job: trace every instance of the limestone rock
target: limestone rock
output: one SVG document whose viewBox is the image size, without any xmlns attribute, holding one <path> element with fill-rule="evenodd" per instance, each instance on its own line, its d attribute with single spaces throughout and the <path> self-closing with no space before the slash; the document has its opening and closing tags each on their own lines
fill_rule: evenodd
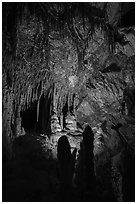
<svg viewBox="0 0 137 204">
<path fill-rule="evenodd" d="M 71 115 L 68 115 L 65 120 L 66 125 L 66 129 L 69 130 L 73 131 L 77 130 L 77 125 L 75 116 Z"/>
<path fill-rule="evenodd" d="M 61 127 L 59 123 L 59 120 L 56 114 L 53 114 L 51 117 L 51 131 L 52 133 L 61 132 Z"/>
</svg>

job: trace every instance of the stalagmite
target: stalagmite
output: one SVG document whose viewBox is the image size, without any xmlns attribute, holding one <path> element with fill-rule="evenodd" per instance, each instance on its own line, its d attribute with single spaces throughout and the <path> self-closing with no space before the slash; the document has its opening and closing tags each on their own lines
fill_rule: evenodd
<svg viewBox="0 0 137 204">
<path fill-rule="evenodd" d="M 83 138 L 84 154 L 84 163 L 85 169 L 84 173 L 85 179 L 85 190 L 87 191 L 91 191 L 93 193 L 95 189 L 95 181 L 94 164 L 94 156 L 93 152 L 94 146 L 93 147 L 94 136 L 93 132 L 90 126 L 88 124 L 85 129 L 83 133 Z"/>
<path fill-rule="evenodd" d="M 59 164 L 60 178 L 60 197 L 61 201 L 71 201 L 72 199 L 73 192 L 72 183 L 72 178 L 73 178 L 75 162 L 77 149 L 75 148 L 72 154 L 71 153 L 71 148 L 67 137 L 65 136 L 63 136 L 59 138 L 58 142 L 57 155 Z"/>
<path fill-rule="evenodd" d="M 20 141 L 25 140 L 23 144 L 18 144 L 18 153 L 19 163 L 15 161 L 9 165 L 9 169 L 5 166 L 4 173 L 7 172 L 3 181 L 5 188 L 5 201 L 36 201 L 40 202 L 55 201 L 59 190 L 59 179 L 58 172 L 60 164 L 62 169 L 60 170 L 62 182 L 66 189 L 62 188 L 62 192 L 65 202 L 66 198 L 63 192 L 68 190 L 65 183 L 70 187 L 72 183 L 72 174 L 76 163 L 76 168 L 80 164 L 78 175 L 73 175 L 79 180 L 75 186 L 76 199 L 72 201 L 94 201 L 94 196 L 101 201 L 114 201 L 110 194 L 111 178 L 110 158 L 118 151 L 121 151 L 121 142 L 116 131 L 111 128 L 111 121 L 102 126 L 110 113 L 114 118 L 114 124 L 121 123 L 122 125 L 120 132 L 125 138 L 124 140 L 134 146 L 135 111 L 135 97 L 133 92 L 135 79 L 134 75 L 135 69 L 134 23 L 130 25 L 123 25 L 122 20 L 129 11 L 134 15 L 135 7 L 134 3 L 96 3 L 91 2 L 75 3 L 72 2 L 50 3 L 39 2 L 35 3 L 13 3 L 7 2 L 1 5 L 3 10 L 2 15 L 3 26 L 2 33 L 3 38 L 2 67 L 2 84 L 3 138 L 4 147 L 11 155 L 9 146 L 12 145 L 12 140 L 18 140 L 17 136 L 26 135 L 21 137 Z M 45 153 L 40 166 L 41 159 L 37 159 L 38 154 L 37 147 L 33 149 L 34 145 L 32 139 L 37 140 L 40 134 L 44 135 L 47 134 L 49 141 L 41 137 L 40 141 L 41 145 L 40 149 Z M 129 189 L 128 184 L 133 187 L 132 194 L 135 188 L 126 177 L 131 172 L 134 181 L 134 175 L 129 157 L 128 162 L 124 161 L 130 168 L 125 171 L 125 197 Z M 80 162 L 75 161 L 75 156 L 76 150 L 71 154 L 75 147 L 80 148 L 80 141 L 82 140 L 80 152 L 77 156 Z M 57 159 L 57 141 L 63 134 L 67 137 L 59 140 L 58 145 L 58 153 L 59 165 Z M 94 127 L 94 135 L 90 127 L 86 127 L 83 133 L 86 123 Z M 56 156 L 53 158 L 48 158 L 53 150 Z M 95 168 L 96 180 L 94 174 L 94 160 L 95 162 Z M 20 160 L 27 160 L 30 158 L 30 162 L 25 162 Z M 70 174 L 70 166 L 74 168 Z M 133 197 L 129 201 L 134 200 L 134 195 L 130 195 Z M 31 164 L 36 162 L 36 167 Z M 67 196 L 68 200 L 70 196 L 68 192 Z M 124 93 L 128 87 L 127 94 Z M 23 159 L 20 153 L 24 154 Z M 31 151 L 34 156 L 31 157 Z M 124 149 L 126 154 L 127 148 Z"/>
</svg>

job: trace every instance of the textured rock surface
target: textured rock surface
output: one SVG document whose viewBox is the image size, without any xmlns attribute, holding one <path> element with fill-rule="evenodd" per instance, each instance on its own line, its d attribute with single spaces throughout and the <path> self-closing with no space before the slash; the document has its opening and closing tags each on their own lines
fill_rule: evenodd
<svg viewBox="0 0 137 204">
<path fill-rule="evenodd" d="M 123 199 L 121 191 L 121 172 L 127 173 L 120 169 L 128 167 L 124 164 L 126 157 L 125 148 L 130 149 L 134 155 L 135 143 L 135 31 L 134 24 L 126 26 L 122 24 L 122 20 L 125 16 L 127 12 L 133 9 L 134 5 L 129 3 L 100 2 L 76 3 L 66 2 L 68 3 L 38 3 L 30 5 L 29 3 L 13 4 L 8 3 L 3 6 L 3 69 L 2 78 L 3 85 L 2 89 L 3 99 L 3 136 L 4 158 L 11 154 L 12 150 L 11 145 L 13 140 L 20 135 L 24 135 L 23 128 L 25 118 L 27 123 L 32 124 L 31 131 L 42 138 L 42 146 L 45 150 L 47 158 L 50 158 L 51 151 L 55 160 L 57 152 L 57 141 L 63 135 L 67 135 L 72 150 L 76 147 L 80 150 L 81 133 L 87 123 L 90 125 L 94 132 L 94 153 L 98 184 L 103 190 L 99 189 L 98 194 L 102 194 L 102 201 L 106 198 L 110 199 L 109 195 L 114 191 L 110 187 L 111 179 L 118 177 L 114 183 L 113 188 L 119 202 Z M 27 116 L 23 119 L 23 112 Z M 106 192 L 108 188 L 111 192 Z M 103 188 L 105 182 L 105 188 Z"/>
<path fill-rule="evenodd" d="M 61 126 L 60 126 L 58 118 L 56 114 L 55 114 L 51 116 L 51 131 L 52 133 L 56 133 L 61 131 Z"/>
<path fill-rule="evenodd" d="M 65 120 L 66 124 L 66 129 L 73 131 L 76 131 L 77 129 L 76 119 L 75 116 L 71 115 L 68 115 Z"/>
<path fill-rule="evenodd" d="M 17 32 L 16 39 L 16 57 L 14 61 L 11 54 L 7 59 L 3 57 L 3 63 L 7 70 L 10 63 L 12 66 L 12 76 L 4 67 L 3 72 L 3 90 L 7 90 L 9 85 L 12 83 L 11 91 L 12 95 L 11 106 L 18 112 L 16 109 L 23 110 L 30 106 L 31 102 L 38 101 L 37 112 L 39 116 L 39 105 L 42 94 L 46 94 L 47 90 L 51 99 L 53 93 L 53 109 L 58 112 L 58 116 L 62 114 L 62 110 L 67 100 L 68 108 L 74 103 L 74 110 L 78 121 L 90 123 L 94 127 L 99 123 L 105 120 L 108 114 L 112 114 L 115 118 L 124 117 L 122 111 L 125 111 L 128 115 L 134 99 L 130 100 L 124 96 L 125 90 L 134 89 L 134 44 L 135 38 L 133 25 L 128 32 L 128 28 L 119 28 L 116 34 L 122 36 L 126 43 L 123 46 L 119 41 L 115 43 L 114 53 L 110 53 L 108 37 L 106 31 L 100 22 L 95 21 L 95 17 L 99 15 L 98 11 L 100 10 L 100 19 L 105 5 L 105 3 L 95 4 L 90 3 L 89 10 L 94 6 L 95 14 L 93 15 L 94 23 L 92 28 L 88 14 L 83 18 L 81 14 L 81 10 L 76 10 L 73 14 L 73 18 L 69 17 L 62 22 L 62 28 L 58 26 L 58 18 L 56 20 L 57 10 L 61 8 L 64 10 L 57 12 L 65 12 L 64 4 L 57 4 L 57 7 L 51 6 L 49 10 L 51 15 L 54 10 L 55 14 L 55 24 L 53 27 L 53 22 L 44 24 L 42 18 L 41 21 L 35 13 L 28 18 L 30 10 L 28 6 L 23 12 L 22 21 L 17 20 L 16 28 Z M 108 3 L 106 9 L 109 24 L 113 27 L 117 24 L 120 16 L 120 3 Z M 7 51 L 9 48 L 9 43 L 5 36 L 4 40 Z M 9 117 L 17 117 L 14 110 Z M 70 10 L 73 5 L 66 4 Z M 125 110 L 123 110 L 122 102 L 125 103 Z M 76 96 L 73 102 L 73 93 Z M 22 128 L 17 125 L 17 129 Z M 134 98 L 133 93 L 131 98 Z M 4 97 L 6 96 L 3 91 Z"/>
</svg>

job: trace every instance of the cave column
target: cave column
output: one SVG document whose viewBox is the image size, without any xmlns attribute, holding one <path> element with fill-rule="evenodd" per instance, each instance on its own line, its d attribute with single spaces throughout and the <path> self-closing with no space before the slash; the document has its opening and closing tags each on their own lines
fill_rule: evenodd
<svg viewBox="0 0 137 204">
<path fill-rule="evenodd" d="M 74 115 L 73 115 L 69 112 L 66 117 L 65 120 L 65 124 L 67 125 L 65 125 L 67 130 L 73 131 L 77 130 L 77 128 L 76 119 Z"/>
<path fill-rule="evenodd" d="M 12 147 L 11 142 L 13 138 L 13 135 L 11 127 L 12 113 L 13 115 L 12 109 L 13 111 L 13 93 L 10 91 L 5 90 L 3 98 L 3 102 L 2 119 L 2 138 L 3 152 L 3 156 L 6 156 L 8 158 L 12 156 Z"/>
<path fill-rule="evenodd" d="M 17 111 L 16 122 L 15 120 L 16 126 L 16 137 L 21 136 L 19 135 L 25 134 L 24 128 L 21 127 L 21 120 L 22 122 L 20 114 L 21 110 L 21 108 L 22 107 L 18 106 Z"/>
<path fill-rule="evenodd" d="M 76 114 L 75 111 L 75 97 L 73 94 L 72 100 L 72 104 L 69 108 L 69 110 L 65 119 L 66 129 L 70 130 L 71 131 L 76 131 L 77 129 L 77 124 L 75 114 Z"/>
<path fill-rule="evenodd" d="M 51 113 L 51 122 L 50 120 L 51 126 L 51 132 L 54 133 L 61 132 L 62 129 L 60 125 L 57 113 L 57 105 L 58 95 L 57 91 L 56 84 L 54 84 L 53 89 L 53 103 Z"/>
<path fill-rule="evenodd" d="M 60 124 L 62 131 L 63 129 L 63 114 L 61 114 L 60 117 Z"/>
</svg>

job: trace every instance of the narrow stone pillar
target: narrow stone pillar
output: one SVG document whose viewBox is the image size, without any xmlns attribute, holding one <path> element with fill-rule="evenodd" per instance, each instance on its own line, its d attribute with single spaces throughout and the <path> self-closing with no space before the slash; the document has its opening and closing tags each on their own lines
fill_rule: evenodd
<svg viewBox="0 0 137 204">
<path fill-rule="evenodd" d="M 60 124 L 62 131 L 63 129 L 63 115 L 60 115 Z"/>
<path fill-rule="evenodd" d="M 93 144 L 94 140 L 94 135 L 92 130 L 90 126 L 88 125 L 87 125 L 83 133 L 83 142 L 84 152 L 83 150 L 84 156 L 84 173 L 85 187 L 85 191 L 89 191 L 93 193 L 94 192 L 96 183 L 95 182 L 94 163 L 94 154 L 93 152 L 94 148 Z"/>
<path fill-rule="evenodd" d="M 51 132 L 54 133 L 61 132 L 62 128 L 61 130 L 61 127 L 59 123 L 59 120 L 56 113 L 54 113 L 51 117 L 51 122 L 50 120 L 51 126 Z"/>
<path fill-rule="evenodd" d="M 67 137 L 65 136 L 63 136 L 59 138 L 58 142 L 57 155 L 59 164 L 60 180 L 60 200 L 63 201 L 72 201 L 73 197 L 73 191 L 72 178 L 73 178 L 75 162 L 77 149 L 76 150 L 76 147 L 71 155 L 71 148 Z"/>
<path fill-rule="evenodd" d="M 76 131 L 77 129 L 77 125 L 76 121 L 75 116 L 70 114 L 69 112 L 65 120 L 66 128 L 68 130 L 72 131 Z"/>
<path fill-rule="evenodd" d="M 16 124 L 16 137 L 20 136 L 22 132 L 21 121 L 20 110 L 20 106 L 18 106 L 17 111 Z"/>
</svg>

